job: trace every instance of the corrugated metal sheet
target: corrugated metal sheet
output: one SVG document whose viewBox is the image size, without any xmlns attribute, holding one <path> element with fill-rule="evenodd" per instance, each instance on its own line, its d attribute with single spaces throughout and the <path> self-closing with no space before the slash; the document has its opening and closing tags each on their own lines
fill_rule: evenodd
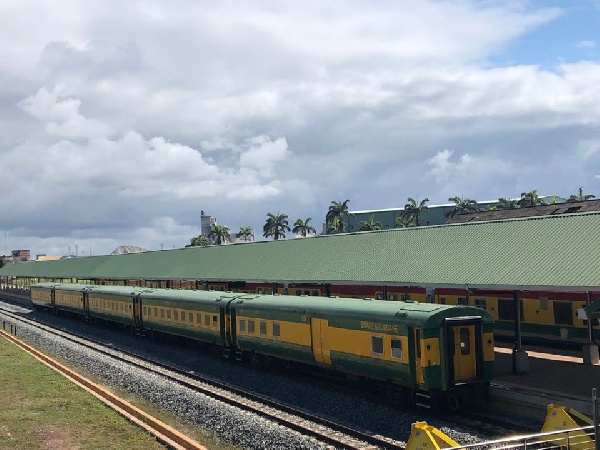
<svg viewBox="0 0 600 450">
<path fill-rule="evenodd" d="M 124 279 L 177 279 L 312 282 L 337 282 L 389 284 L 480 286 L 600 287 L 600 238 L 600 212 L 513 220 L 391 230 L 278 241 L 173 250 L 10 265 L 0 269 L 0 275 Z"/>
</svg>

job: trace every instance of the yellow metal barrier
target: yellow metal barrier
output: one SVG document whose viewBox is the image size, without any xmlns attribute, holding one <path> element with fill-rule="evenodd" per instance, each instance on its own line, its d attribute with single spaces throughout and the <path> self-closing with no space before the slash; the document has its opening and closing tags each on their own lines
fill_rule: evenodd
<svg viewBox="0 0 600 450">
<path fill-rule="evenodd" d="M 546 433 L 564 430 L 571 430 L 584 426 L 593 425 L 593 420 L 579 412 L 573 409 L 559 405 L 550 404 L 547 408 L 546 420 L 542 429 L 542 433 Z M 542 438 L 543 441 L 551 442 L 556 445 L 581 450 L 594 448 L 594 441 L 583 431 L 575 431 L 569 433 L 567 444 L 567 434 L 559 434 Z"/>
<path fill-rule="evenodd" d="M 427 422 L 417 422 L 412 424 L 411 429 L 411 435 L 406 446 L 406 450 L 436 450 L 454 447 L 458 447 L 460 444 L 453 440 L 438 429 L 427 424 Z"/>
</svg>

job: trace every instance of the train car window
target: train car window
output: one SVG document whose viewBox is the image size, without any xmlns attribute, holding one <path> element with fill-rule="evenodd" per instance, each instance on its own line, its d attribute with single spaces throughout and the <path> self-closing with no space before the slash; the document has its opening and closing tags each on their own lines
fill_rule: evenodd
<svg viewBox="0 0 600 450">
<path fill-rule="evenodd" d="M 416 329 L 415 337 L 415 341 L 417 356 L 417 358 L 421 358 L 421 331 L 420 329 Z"/>
<path fill-rule="evenodd" d="M 188 313 L 188 321 L 189 323 L 193 323 L 193 313 L 189 312 L 191 313 Z"/>
<path fill-rule="evenodd" d="M 171 319 L 171 309 L 167 309 L 167 319 Z"/>
<path fill-rule="evenodd" d="M 157 317 L 158 315 L 158 308 L 155 307 L 154 310 L 154 316 Z"/>
<path fill-rule="evenodd" d="M 460 329 L 460 340 L 461 354 L 464 355 L 469 355 L 471 351 L 470 335 L 469 328 L 465 327 L 464 327 Z"/>
<path fill-rule="evenodd" d="M 129 304 L 129 311 L 132 311 L 132 306 L 133 305 Z"/>
<path fill-rule="evenodd" d="M 540 310 L 547 311 L 548 309 L 548 297 L 540 297 L 539 301 L 540 303 Z"/>
<path fill-rule="evenodd" d="M 499 320 L 514 320 L 513 307 L 513 301 L 506 299 L 498 299 L 498 314 Z"/>
<path fill-rule="evenodd" d="M 250 334 L 254 334 L 255 332 L 255 322 L 253 320 L 249 320 L 248 323 L 248 333 Z"/>
<path fill-rule="evenodd" d="M 468 302 L 466 297 L 458 297 L 458 305 L 468 305 Z"/>
<path fill-rule="evenodd" d="M 205 326 L 210 326 L 210 317 L 207 313 L 205 316 Z"/>
<path fill-rule="evenodd" d="M 177 321 L 179 320 L 179 317 L 178 310 L 174 310 L 173 315 L 174 313 L 174 320 Z"/>
<path fill-rule="evenodd" d="M 212 317 L 212 321 L 213 327 L 217 327 L 218 325 L 218 316 L 214 315 Z"/>
<path fill-rule="evenodd" d="M 267 323 L 263 321 L 261 321 L 259 325 L 259 332 L 261 336 L 266 336 L 267 334 Z"/>
<path fill-rule="evenodd" d="M 391 339 L 391 357 L 394 358 L 399 359 L 403 359 L 403 356 L 402 341 L 398 339 Z"/>
<path fill-rule="evenodd" d="M 379 355 L 383 355 L 383 338 L 379 336 L 373 336 L 372 335 L 371 340 L 372 353 L 375 354 Z"/>
<path fill-rule="evenodd" d="M 245 319 L 240 319 L 239 324 L 239 332 L 241 333 L 245 333 L 246 331 L 246 323 Z"/>
<path fill-rule="evenodd" d="M 563 301 L 553 301 L 554 309 L 554 314 L 555 324 L 568 325 L 573 325 L 573 318 L 572 303 Z"/>
<path fill-rule="evenodd" d="M 165 317 L 165 310 L 161 308 L 160 311 L 160 317 L 163 318 Z"/>
<path fill-rule="evenodd" d="M 484 310 L 486 310 L 487 304 L 486 299 L 476 298 L 475 301 L 475 306 Z"/>
<path fill-rule="evenodd" d="M 276 337 L 280 337 L 280 324 L 276 323 L 273 323 L 273 336 Z"/>
<path fill-rule="evenodd" d="M 201 315 L 200 313 L 196 313 L 196 322 L 197 324 L 201 324 Z"/>
</svg>

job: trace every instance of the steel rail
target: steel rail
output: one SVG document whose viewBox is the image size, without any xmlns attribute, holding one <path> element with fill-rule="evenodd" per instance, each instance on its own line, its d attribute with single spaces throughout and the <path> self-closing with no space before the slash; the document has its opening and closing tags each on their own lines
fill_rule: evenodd
<svg viewBox="0 0 600 450">
<path fill-rule="evenodd" d="M 122 350 L 107 349 L 106 345 L 92 339 L 63 331 L 34 319 L 26 318 L 0 307 L 1 312 L 15 319 L 32 323 L 48 332 L 59 335 L 63 338 L 134 366 L 151 371 L 212 398 L 242 409 L 258 414 L 274 422 L 306 435 L 314 437 L 320 441 L 340 448 L 353 449 L 365 449 L 364 443 L 381 448 L 393 450 L 404 450 L 405 446 L 382 436 L 362 432 L 346 426 L 262 396 L 219 381 L 193 374 L 146 357 Z M 326 430 L 317 430 L 304 424 L 304 420 L 326 428 Z M 361 442 L 353 442 L 344 437 L 336 436 L 335 433 L 341 433 Z M 148 365 L 160 367 L 163 371 L 158 371 Z M 293 417 L 281 416 L 282 411 Z M 232 393 L 242 399 L 232 397 L 227 393 Z M 209 386 L 200 386 L 196 383 L 202 383 Z M 116 352 L 122 353 L 125 357 L 116 354 Z"/>
<path fill-rule="evenodd" d="M 0 335 L 13 343 L 40 361 L 77 385 L 89 392 L 104 403 L 128 419 L 149 432 L 161 442 L 176 449 L 185 450 L 208 450 L 204 446 L 193 440 L 161 421 L 150 415 L 78 373 L 12 335 L 0 329 Z"/>
</svg>

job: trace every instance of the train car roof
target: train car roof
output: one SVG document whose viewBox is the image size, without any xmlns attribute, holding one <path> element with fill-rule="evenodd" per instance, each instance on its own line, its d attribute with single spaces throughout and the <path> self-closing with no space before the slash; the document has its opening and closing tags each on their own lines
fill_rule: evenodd
<svg viewBox="0 0 600 450">
<path fill-rule="evenodd" d="M 293 311 L 306 314 L 351 317 L 363 320 L 399 321 L 408 324 L 413 325 L 438 327 L 441 320 L 448 318 L 470 316 L 481 316 L 484 322 L 493 322 L 492 316 L 486 311 L 472 306 L 455 306 L 414 302 L 394 301 L 330 297 L 286 296 L 274 295 L 244 295 L 235 299 L 232 303 L 232 307 L 259 310 L 271 310 L 275 308 L 280 311 Z"/>
</svg>

